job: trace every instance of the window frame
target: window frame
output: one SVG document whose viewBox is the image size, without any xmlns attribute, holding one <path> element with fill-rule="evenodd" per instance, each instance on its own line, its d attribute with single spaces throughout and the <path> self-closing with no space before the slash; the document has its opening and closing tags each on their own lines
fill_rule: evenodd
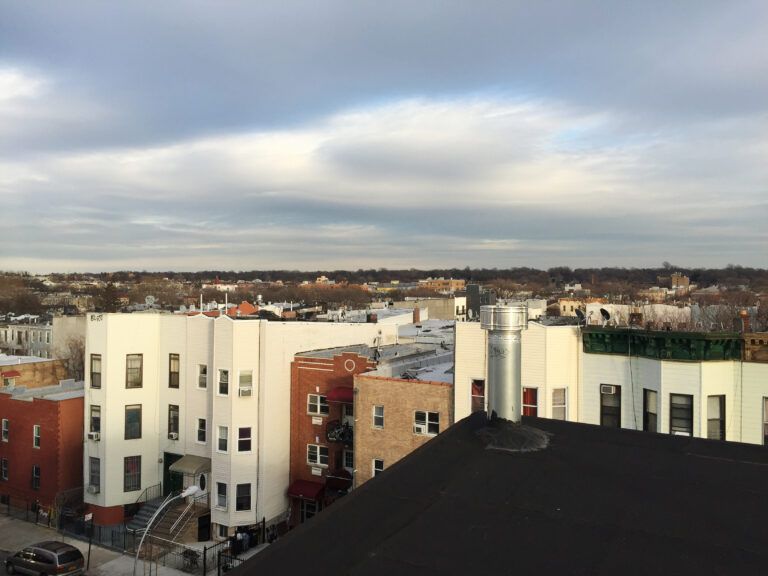
<svg viewBox="0 0 768 576">
<path fill-rule="evenodd" d="M 222 453 L 228 453 L 228 441 L 229 427 L 219 425 L 217 428 L 217 452 Z M 221 448 L 223 441 L 224 449 Z M 223 430 L 223 435 L 221 434 Z"/>
<path fill-rule="evenodd" d="M 3 418 L 0 423 L 0 441 L 5 442 L 9 442 L 9 430 L 10 428 L 9 419 Z"/>
<path fill-rule="evenodd" d="M 248 453 L 252 452 L 252 427 L 238 427 L 238 453 Z M 247 449 L 243 449 L 244 443 L 247 442 Z M 247 437 L 243 436 L 244 431 L 247 431 Z"/>
<path fill-rule="evenodd" d="M 176 440 L 178 440 L 180 436 L 180 406 L 178 405 L 168 404 L 168 427 L 167 431 L 169 439 L 171 439 L 171 434 L 176 434 L 177 436 Z M 174 422 L 173 417 L 175 413 L 175 427 L 173 426 Z"/>
<path fill-rule="evenodd" d="M 346 470 L 350 472 L 354 472 L 354 449 L 344 449 L 342 456 L 342 467 Z M 348 458 L 351 458 L 350 462 L 347 462 Z"/>
<path fill-rule="evenodd" d="M 32 464 L 31 488 L 33 490 L 40 490 L 41 478 L 41 467 L 37 464 Z"/>
<path fill-rule="evenodd" d="M 89 486 L 96 486 L 100 492 L 100 458 L 91 456 L 89 458 L 89 477 L 88 475 L 89 482 Z M 94 476 L 94 461 L 96 465 L 96 472 Z M 94 477 L 97 480 L 94 484 Z"/>
<path fill-rule="evenodd" d="M 143 417 L 143 409 L 142 404 L 132 404 L 130 405 L 125 405 L 124 416 L 124 440 L 142 439 Z M 129 428 L 128 415 L 130 411 L 134 411 L 138 408 L 138 436 L 129 436 Z"/>
<path fill-rule="evenodd" d="M 688 436 L 692 437 L 694 432 L 694 396 L 690 394 L 669 393 L 669 434 L 674 435 Z M 686 398 L 690 400 L 689 408 L 685 408 L 680 404 L 674 405 L 673 400 L 674 397 L 681 398 Z M 690 425 L 687 431 L 679 425 L 674 424 L 675 419 L 679 422 L 684 421 L 689 421 Z M 690 414 L 690 418 L 683 418 L 680 412 L 684 409 Z"/>
<path fill-rule="evenodd" d="M 385 409 L 384 405 L 372 405 L 372 428 L 377 429 L 384 429 L 385 423 Z M 377 409 L 381 409 L 381 415 L 377 414 Z M 377 424 L 377 419 L 380 419 L 380 424 Z"/>
<path fill-rule="evenodd" d="M 327 401 L 327 396 L 322 394 L 307 394 L 307 414 L 314 416 L 328 416 L 330 412 L 330 407 Z M 312 406 L 316 406 L 315 410 Z"/>
<path fill-rule="evenodd" d="M 558 388 L 552 388 L 552 411 L 551 415 L 552 419 L 564 421 L 568 420 L 568 387 L 560 387 Z M 562 404 L 556 404 L 555 393 L 562 391 L 563 399 Z M 555 414 L 558 409 L 563 409 L 563 417 L 561 418 L 556 417 Z"/>
<path fill-rule="evenodd" d="M 216 508 L 223 510 L 227 510 L 228 506 L 228 488 L 226 483 L 220 482 L 216 482 Z M 220 503 L 223 496 L 223 504 Z M 221 488 L 223 488 L 223 495 L 221 489 Z"/>
<path fill-rule="evenodd" d="M 373 458 L 372 461 L 372 477 L 375 477 L 383 472 L 385 464 L 383 459 Z M 380 463 L 380 467 L 377 468 L 377 463 Z"/>
<path fill-rule="evenodd" d="M 180 354 L 176 353 L 169 353 L 168 378 L 168 387 L 174 389 L 179 389 L 180 385 Z"/>
<path fill-rule="evenodd" d="M 197 389 L 208 389 L 208 364 L 198 364 L 197 381 Z"/>
<path fill-rule="evenodd" d="M 658 414 L 659 410 L 658 391 L 644 388 L 643 391 L 643 431 L 655 433 L 658 433 L 659 429 Z M 655 395 L 655 412 L 649 408 L 651 395 Z M 651 427 L 651 419 L 656 426 Z"/>
<path fill-rule="evenodd" d="M 124 478 L 124 493 L 140 491 L 141 489 L 142 475 L 142 455 L 136 455 L 132 456 L 124 456 L 124 470 L 123 474 Z M 129 466 L 136 469 L 130 473 Z"/>
<path fill-rule="evenodd" d="M 440 428 L 440 413 L 423 410 L 414 411 L 413 422 L 413 431 L 414 435 L 432 436 L 439 434 Z M 423 432 L 418 432 L 416 428 L 418 426 L 423 426 L 425 431 Z M 423 414 L 422 418 L 418 417 Z"/>
<path fill-rule="evenodd" d="M 538 395 L 539 389 L 536 387 L 523 387 L 522 390 L 521 413 L 523 416 L 538 417 Z M 526 402 L 526 396 L 532 394 L 534 402 L 532 404 L 530 401 Z"/>
<path fill-rule="evenodd" d="M 477 412 L 486 412 L 486 382 L 484 378 L 472 378 L 470 384 L 470 408 L 472 413 Z M 482 394 L 475 393 L 482 388 Z"/>
<path fill-rule="evenodd" d="M 33 427 L 33 449 L 40 449 L 41 435 L 41 425 L 35 424 Z"/>
<path fill-rule="evenodd" d="M 101 389 L 102 385 L 102 354 L 95 354 L 91 353 L 90 356 L 90 387 L 94 389 Z M 94 367 L 94 363 L 98 363 L 98 371 Z"/>
<path fill-rule="evenodd" d="M 9 473 L 9 463 L 8 458 L 2 457 L 0 460 L 0 481 L 8 481 Z"/>
<path fill-rule="evenodd" d="M 99 405 L 91 404 L 89 407 L 89 432 L 101 433 L 101 406 Z M 96 422 L 98 426 L 94 426 L 94 422 Z M 94 412 L 98 412 L 95 416 Z"/>
<path fill-rule="evenodd" d="M 251 483 L 245 483 L 243 484 L 236 484 L 236 492 L 235 497 L 236 511 L 248 511 L 252 509 L 251 496 Z M 241 494 L 241 488 L 247 488 L 247 494 Z"/>
<path fill-rule="evenodd" d="M 322 467 L 328 467 L 329 463 L 329 451 L 328 446 L 317 444 L 307 444 L 306 454 L 307 464 L 311 466 Z M 314 452 L 314 461 L 312 458 L 312 452 Z"/>
<path fill-rule="evenodd" d="M 622 385 L 606 384 L 600 383 L 598 389 L 599 395 L 600 425 L 605 427 L 618 428 L 622 427 Z M 603 403 L 603 399 L 612 396 L 618 396 L 618 407 L 607 405 Z M 617 392 L 613 394 L 604 394 L 602 391 L 602 386 L 612 386 Z M 616 425 L 610 424 L 607 422 L 614 418 L 616 418 Z M 616 413 L 614 415 L 613 413 L 615 409 Z"/>
<path fill-rule="evenodd" d="M 141 353 L 126 354 L 126 372 L 125 389 L 138 389 L 143 388 L 143 354 Z M 138 360 L 138 367 L 131 367 L 130 364 L 132 360 L 134 361 Z M 135 377 L 132 379 L 132 375 Z"/>
<path fill-rule="evenodd" d="M 763 397 L 763 419 L 762 417 L 763 425 L 763 445 L 768 446 L 768 397 Z"/>
<path fill-rule="evenodd" d="M 203 418 L 197 418 L 196 438 L 196 442 L 202 444 L 207 444 L 207 419 Z M 201 431 L 203 436 L 203 440 L 200 440 Z M 201 421 L 203 424 L 202 428 L 200 425 Z"/>
<path fill-rule="evenodd" d="M 229 396 L 229 369 L 218 369 L 217 391 L 217 395 L 222 396 Z M 222 392 L 222 387 L 224 387 L 224 392 Z"/>
<path fill-rule="evenodd" d="M 719 395 L 707 395 L 707 438 L 711 440 L 717 440 L 726 441 L 726 394 L 721 394 Z M 716 399 L 718 403 L 719 418 L 712 418 L 709 411 L 710 405 L 710 399 Z M 717 422 L 717 435 L 715 438 L 712 433 L 712 424 Z"/>
<path fill-rule="evenodd" d="M 238 372 L 238 391 L 243 390 L 253 390 L 253 370 L 242 370 Z M 245 376 L 249 376 L 247 381 L 244 385 L 243 378 Z"/>
</svg>

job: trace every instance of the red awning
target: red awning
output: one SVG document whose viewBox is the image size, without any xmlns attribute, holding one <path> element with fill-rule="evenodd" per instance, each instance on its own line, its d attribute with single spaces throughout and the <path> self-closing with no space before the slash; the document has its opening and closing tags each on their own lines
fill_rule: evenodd
<svg viewBox="0 0 768 576">
<path fill-rule="evenodd" d="M 329 391 L 326 396 L 328 402 L 333 402 L 348 403 L 352 404 L 354 401 L 354 395 L 353 388 L 349 387 L 338 387 Z"/>
<path fill-rule="evenodd" d="M 14 370 L 10 370 L 12 371 L 8 371 L 2 372 L 2 377 L 6 378 L 17 377 L 21 376 L 21 372 Z"/>
<path fill-rule="evenodd" d="M 323 484 L 315 482 L 302 480 L 295 480 L 289 487 L 288 492 L 288 496 L 308 500 L 318 500 L 320 494 L 324 488 Z"/>
</svg>

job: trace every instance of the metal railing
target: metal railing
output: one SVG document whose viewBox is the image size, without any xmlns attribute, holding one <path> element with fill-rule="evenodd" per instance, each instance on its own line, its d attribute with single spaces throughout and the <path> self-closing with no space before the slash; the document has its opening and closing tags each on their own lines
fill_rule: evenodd
<svg viewBox="0 0 768 576">
<path fill-rule="evenodd" d="M 140 504 L 144 502 L 148 502 L 162 497 L 162 483 L 156 484 L 145 488 L 139 495 L 134 503 L 136 505 Z"/>
<path fill-rule="evenodd" d="M 205 510 L 209 510 L 209 492 L 196 497 L 191 500 L 181 514 L 173 524 L 168 532 L 173 540 L 177 534 L 183 532 L 186 526 L 191 519 L 197 516 L 192 511 L 197 511 L 201 509 Z"/>
</svg>

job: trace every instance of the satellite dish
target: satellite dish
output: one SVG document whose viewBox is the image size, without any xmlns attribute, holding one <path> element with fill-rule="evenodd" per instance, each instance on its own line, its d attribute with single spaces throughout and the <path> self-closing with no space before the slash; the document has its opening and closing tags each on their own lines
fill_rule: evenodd
<svg viewBox="0 0 768 576">
<path fill-rule="evenodd" d="M 579 321 L 584 321 L 585 317 L 584 313 L 581 309 L 577 308 L 575 311 Z"/>
<path fill-rule="evenodd" d="M 187 307 L 185 305 L 181 305 L 180 308 L 180 312 L 187 312 Z"/>
<path fill-rule="evenodd" d="M 600 308 L 600 312 L 605 322 L 610 321 L 611 315 L 606 309 L 602 308 Z"/>
<path fill-rule="evenodd" d="M 150 307 L 154 305 L 156 300 L 154 296 L 148 294 L 145 298 L 145 304 Z"/>
</svg>

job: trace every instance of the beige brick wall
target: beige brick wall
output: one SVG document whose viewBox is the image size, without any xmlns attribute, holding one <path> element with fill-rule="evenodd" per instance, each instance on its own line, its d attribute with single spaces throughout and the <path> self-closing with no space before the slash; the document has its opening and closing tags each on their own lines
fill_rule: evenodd
<svg viewBox="0 0 768 576">
<path fill-rule="evenodd" d="M 413 433 L 414 411 L 439 412 L 440 433 L 452 424 L 453 404 L 453 386 L 447 383 L 397 379 L 364 375 L 355 375 L 355 437 L 354 442 L 355 486 L 360 486 L 372 477 L 374 459 L 384 460 L 384 470 L 435 436 L 421 435 Z M 384 406 L 384 428 L 378 429 L 373 427 L 373 408 L 376 404 Z"/>
</svg>

